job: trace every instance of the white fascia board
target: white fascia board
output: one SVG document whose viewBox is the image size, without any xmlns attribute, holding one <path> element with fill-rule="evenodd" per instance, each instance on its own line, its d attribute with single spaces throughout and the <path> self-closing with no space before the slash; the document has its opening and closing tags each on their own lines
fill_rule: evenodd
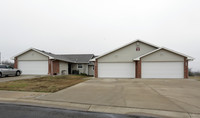
<svg viewBox="0 0 200 118">
<path fill-rule="evenodd" d="M 163 47 L 161 48 L 172 52 L 182 56 L 187 57 L 187 60 L 191 60 L 191 61 L 195 59 L 195 58 L 192 57 L 179 52 L 169 49 L 165 47 Z"/>
<path fill-rule="evenodd" d="M 154 47 L 159 48 L 159 46 L 154 45 L 144 41 L 138 39 L 136 40 L 135 40 L 127 44 L 113 50 L 103 54 L 96 58 L 97 59 L 111 53 L 122 48 L 132 44 L 138 41 L 149 45 Z"/>
<path fill-rule="evenodd" d="M 187 57 L 187 60 L 191 60 L 191 61 L 195 59 L 192 57 L 178 52 L 167 48 L 166 47 L 162 47 L 160 48 L 159 48 L 150 52 L 140 56 L 134 59 L 133 60 L 133 61 L 137 61 L 141 59 L 143 57 L 149 55 L 162 49 L 169 51 L 182 56 Z"/>
<path fill-rule="evenodd" d="M 139 61 L 140 59 L 141 58 L 155 52 L 161 49 L 162 48 L 159 48 L 150 52 L 140 56 L 132 60 L 135 61 Z"/>
<path fill-rule="evenodd" d="M 38 50 L 34 48 L 31 49 L 33 50 L 46 56 L 50 58 L 48 59 L 54 59 L 54 57 L 52 57 Z"/>
<path fill-rule="evenodd" d="M 56 59 L 53 57 L 47 56 L 50 58 L 48 59 Z"/>
<path fill-rule="evenodd" d="M 13 60 L 16 58 L 14 57 L 16 57 L 32 49 L 33 48 L 30 48 L 26 50 L 22 52 L 21 52 L 16 55 L 10 58 Z"/>
<path fill-rule="evenodd" d="M 88 60 L 93 62 L 96 61 L 96 58 L 92 58 L 94 59 L 92 59 Z"/>
<path fill-rule="evenodd" d="M 49 59 L 54 59 L 54 57 L 52 57 L 43 53 L 42 52 L 37 50 L 38 49 L 32 48 L 30 48 L 12 57 L 11 59 L 14 60 L 15 58 L 16 57 L 23 54 L 24 53 L 28 52 L 29 50 L 33 50 L 45 56 L 49 57 Z"/>
</svg>

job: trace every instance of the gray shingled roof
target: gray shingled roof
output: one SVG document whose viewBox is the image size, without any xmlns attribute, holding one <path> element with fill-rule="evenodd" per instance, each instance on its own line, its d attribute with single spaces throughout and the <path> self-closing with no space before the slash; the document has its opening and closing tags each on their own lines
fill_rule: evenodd
<svg viewBox="0 0 200 118">
<path fill-rule="evenodd" d="M 62 55 L 56 55 L 63 58 L 66 58 L 76 63 L 89 63 L 90 59 L 91 59 L 95 56 L 92 54 L 66 54 Z"/>
<path fill-rule="evenodd" d="M 61 55 L 51 53 L 49 52 L 44 51 L 36 49 L 37 50 L 41 52 L 54 58 L 58 60 L 65 61 L 73 63 L 89 63 L 90 59 L 94 58 L 94 54 L 59 54 Z"/>
</svg>

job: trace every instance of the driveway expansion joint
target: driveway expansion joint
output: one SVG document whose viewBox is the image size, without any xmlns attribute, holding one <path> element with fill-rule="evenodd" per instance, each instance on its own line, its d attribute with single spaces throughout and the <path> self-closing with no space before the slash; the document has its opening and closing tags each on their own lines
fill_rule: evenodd
<svg viewBox="0 0 200 118">
<path fill-rule="evenodd" d="M 173 103 L 178 107 L 184 111 L 189 114 L 185 109 L 178 105 L 169 98 L 163 95 L 149 85 L 147 83 L 143 82 L 143 83 L 155 92 L 164 98 L 165 98 L 171 102 L 172 103 Z"/>
</svg>

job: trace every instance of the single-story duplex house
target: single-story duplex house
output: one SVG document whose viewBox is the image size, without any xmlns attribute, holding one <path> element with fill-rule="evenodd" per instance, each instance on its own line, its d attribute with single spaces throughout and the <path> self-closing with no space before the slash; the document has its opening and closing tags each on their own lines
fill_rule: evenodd
<svg viewBox="0 0 200 118">
<path fill-rule="evenodd" d="M 164 47 L 159 47 L 149 43 L 140 40 L 136 40 L 126 45 L 109 52 L 102 55 L 91 60 L 95 62 L 95 77 L 102 78 L 188 78 L 188 61 L 192 61 L 194 58 L 191 57 Z"/>
<path fill-rule="evenodd" d="M 29 75 L 51 75 L 66 74 L 64 75 L 73 74 L 81 74 L 81 73 L 89 75 L 94 75 L 94 62 L 89 61 L 95 57 L 94 54 L 59 54 L 61 55 L 51 53 L 34 48 L 31 48 L 27 50 L 22 52 L 19 54 L 13 57 L 14 61 L 14 67 L 22 70 L 22 74 Z"/>
</svg>

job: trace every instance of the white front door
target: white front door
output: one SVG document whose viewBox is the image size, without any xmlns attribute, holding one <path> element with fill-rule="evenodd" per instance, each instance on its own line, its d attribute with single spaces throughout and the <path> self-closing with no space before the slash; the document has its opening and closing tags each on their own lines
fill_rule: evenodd
<svg viewBox="0 0 200 118">
<path fill-rule="evenodd" d="M 21 71 L 22 69 L 22 74 L 33 75 L 47 75 L 48 73 L 48 61 L 19 61 L 18 63 L 18 67 Z"/>
<path fill-rule="evenodd" d="M 142 62 L 142 78 L 184 78 L 184 63 L 182 62 Z"/>
<path fill-rule="evenodd" d="M 135 78 L 135 64 L 133 63 L 98 63 L 98 77 L 101 78 Z"/>
</svg>

